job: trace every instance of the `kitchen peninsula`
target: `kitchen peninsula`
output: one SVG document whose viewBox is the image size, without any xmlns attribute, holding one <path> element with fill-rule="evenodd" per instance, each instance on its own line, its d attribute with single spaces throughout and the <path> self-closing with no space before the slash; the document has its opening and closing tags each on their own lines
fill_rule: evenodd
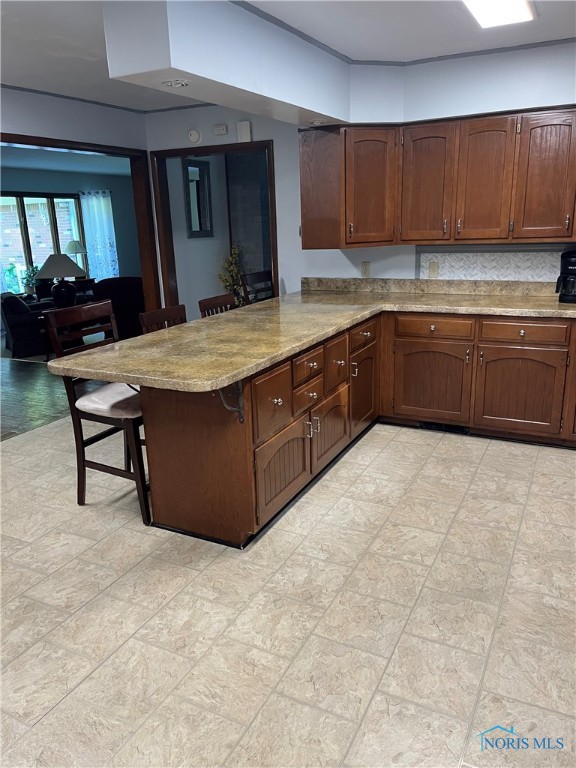
<svg viewBox="0 0 576 768">
<path fill-rule="evenodd" d="M 576 308 L 558 304 L 550 284 L 470 283 L 446 281 L 341 281 L 303 279 L 304 291 L 50 362 L 50 372 L 140 385 L 148 456 L 153 525 L 242 546 L 373 421 L 380 417 L 396 423 L 430 422 L 452 424 L 481 433 L 492 433 L 576 446 L 576 388 L 573 376 L 567 377 L 569 358 L 576 359 Z M 527 382 L 504 403 L 505 377 Z"/>
</svg>

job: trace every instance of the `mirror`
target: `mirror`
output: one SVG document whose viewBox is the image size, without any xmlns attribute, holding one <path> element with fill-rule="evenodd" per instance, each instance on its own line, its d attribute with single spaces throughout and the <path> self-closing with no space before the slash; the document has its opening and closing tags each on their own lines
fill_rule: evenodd
<svg viewBox="0 0 576 768">
<path fill-rule="evenodd" d="M 214 237 L 213 230 L 210 185 L 210 163 L 194 159 L 182 159 L 184 182 L 184 193 L 186 211 L 187 233 L 188 238 Z"/>
</svg>

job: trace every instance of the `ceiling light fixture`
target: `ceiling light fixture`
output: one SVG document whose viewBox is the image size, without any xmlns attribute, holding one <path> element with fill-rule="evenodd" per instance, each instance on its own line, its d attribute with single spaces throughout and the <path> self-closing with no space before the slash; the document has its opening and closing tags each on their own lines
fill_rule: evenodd
<svg viewBox="0 0 576 768">
<path fill-rule="evenodd" d="M 173 88 L 189 87 L 189 82 L 184 79 L 176 79 L 170 80 L 162 81 L 162 85 Z"/>
<path fill-rule="evenodd" d="M 482 28 L 489 28 L 535 20 L 534 12 L 528 0 L 462 0 L 468 9 Z"/>
</svg>

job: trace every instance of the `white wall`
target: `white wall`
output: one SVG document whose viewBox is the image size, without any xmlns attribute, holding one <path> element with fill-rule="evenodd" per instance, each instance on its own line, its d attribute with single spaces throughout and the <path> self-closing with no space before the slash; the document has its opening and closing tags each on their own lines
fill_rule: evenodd
<svg viewBox="0 0 576 768">
<path fill-rule="evenodd" d="M 228 255 L 230 247 L 227 207 L 227 195 L 224 156 L 198 158 L 210 164 L 210 172 L 212 207 L 212 215 L 214 236 L 207 238 L 187 238 L 183 175 L 180 158 L 168 158 L 167 163 L 167 171 L 169 190 L 179 302 L 186 305 L 188 319 L 199 317 L 198 300 L 226 292 L 217 276 L 224 258 Z"/>
<path fill-rule="evenodd" d="M 129 148 L 146 149 L 145 123 L 142 115 L 120 109 L 90 104 L 69 99 L 3 88 L 1 92 L 2 108 L 2 132 L 13 133 L 72 141 L 95 143 Z"/>
</svg>

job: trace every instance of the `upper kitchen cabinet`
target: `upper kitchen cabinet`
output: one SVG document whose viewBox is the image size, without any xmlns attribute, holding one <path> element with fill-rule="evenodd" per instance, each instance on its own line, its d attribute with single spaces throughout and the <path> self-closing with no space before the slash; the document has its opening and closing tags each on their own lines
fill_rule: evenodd
<svg viewBox="0 0 576 768">
<path fill-rule="evenodd" d="M 455 240 L 500 240 L 509 238 L 509 228 L 517 118 L 510 117 L 489 117 L 461 121 L 459 128 L 459 146 L 455 211 L 456 224 Z"/>
<path fill-rule="evenodd" d="M 397 128 L 329 128 L 300 131 L 301 236 L 303 249 L 342 248 L 364 245 L 386 244 L 394 242 L 398 169 Z"/>
<path fill-rule="evenodd" d="M 401 220 L 401 241 L 433 241 L 450 240 L 453 236 L 451 218 L 452 214 L 456 149 L 456 136 L 457 124 L 449 122 L 408 127 L 403 129 Z"/>
<path fill-rule="evenodd" d="M 394 226 L 396 213 L 397 155 L 397 129 L 384 129 L 354 128 L 345 131 L 346 161 L 345 203 L 346 207 L 346 244 L 393 242 L 395 233 Z"/>
<path fill-rule="evenodd" d="M 568 110 L 522 115 L 512 218 L 512 235 L 513 239 L 528 238 L 568 238 L 572 235 L 574 210 L 576 194 L 576 111 Z"/>
</svg>

